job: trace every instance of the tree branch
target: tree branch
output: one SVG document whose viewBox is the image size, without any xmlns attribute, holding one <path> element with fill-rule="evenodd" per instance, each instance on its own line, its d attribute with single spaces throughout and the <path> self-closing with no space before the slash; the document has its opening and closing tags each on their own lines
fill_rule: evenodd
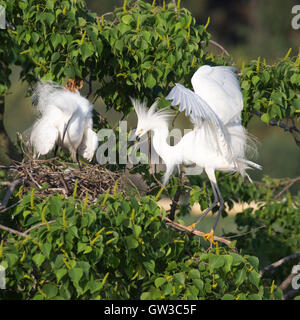
<svg viewBox="0 0 300 320">
<path fill-rule="evenodd" d="M 271 271 L 276 268 L 289 261 L 293 259 L 299 258 L 300 256 L 300 252 L 293 254 L 283 258 L 267 266 L 263 269 L 260 271 L 260 275 L 262 276 L 267 272 Z"/>
<path fill-rule="evenodd" d="M 298 136 L 295 135 L 300 134 L 300 130 L 296 127 L 295 123 L 293 120 L 293 124 L 290 126 L 281 121 L 273 120 L 272 118 L 269 123 L 270 126 L 277 126 L 281 128 L 285 131 L 287 131 L 291 133 L 297 145 L 300 147 L 300 138 L 296 137 Z M 263 116 L 262 115 L 261 111 L 255 110 L 252 112 L 259 117 Z"/>
<path fill-rule="evenodd" d="M 197 230 L 193 230 L 188 227 L 182 225 L 173 221 L 167 217 L 166 217 L 163 219 L 175 229 L 188 232 L 191 234 L 204 237 L 205 233 Z M 214 236 L 213 240 L 223 243 L 229 246 L 231 243 L 232 242 L 224 238 L 216 236 Z"/>
<path fill-rule="evenodd" d="M 10 182 L 8 182 L 10 186 L 5 195 L 1 203 L 0 204 L 0 210 L 2 210 L 6 208 L 8 202 L 10 197 L 17 185 L 23 181 L 23 179 L 21 178 L 18 179 L 13 181 L 9 183 Z"/>
</svg>

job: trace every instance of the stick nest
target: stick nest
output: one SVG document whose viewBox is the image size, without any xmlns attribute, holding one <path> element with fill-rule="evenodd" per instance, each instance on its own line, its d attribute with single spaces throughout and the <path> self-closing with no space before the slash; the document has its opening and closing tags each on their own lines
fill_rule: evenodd
<svg viewBox="0 0 300 320">
<path fill-rule="evenodd" d="M 35 188 L 35 195 L 43 197 L 48 197 L 56 194 L 60 194 L 67 198 L 73 195 L 76 187 L 76 198 L 82 200 L 86 198 L 87 192 L 89 197 L 88 203 L 95 203 L 98 197 L 109 190 L 111 194 L 117 182 L 117 191 L 121 192 L 125 190 L 123 172 L 113 172 L 104 166 L 97 164 L 82 165 L 81 171 L 74 163 L 66 163 L 56 158 L 47 160 L 39 160 L 27 159 L 17 163 L 9 168 L 15 179 L 22 179 L 22 193 L 26 193 L 33 188 Z"/>
</svg>

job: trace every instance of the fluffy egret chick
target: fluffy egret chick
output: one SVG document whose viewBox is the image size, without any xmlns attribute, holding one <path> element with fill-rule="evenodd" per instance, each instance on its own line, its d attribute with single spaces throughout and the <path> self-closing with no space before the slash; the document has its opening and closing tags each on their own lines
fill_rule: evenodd
<svg viewBox="0 0 300 320">
<path fill-rule="evenodd" d="M 32 102 L 39 114 L 39 118 L 34 124 L 30 136 L 30 142 L 37 157 L 48 154 L 56 145 L 66 148 L 70 153 L 73 160 L 78 162 L 78 155 L 82 156 L 90 162 L 98 146 L 98 140 L 97 135 L 93 130 L 92 111 L 93 107 L 88 100 L 80 95 L 79 92 L 72 92 L 61 86 L 51 82 L 39 82 L 32 96 Z"/>
<path fill-rule="evenodd" d="M 166 172 L 164 178 L 164 185 L 168 182 L 170 176 L 176 167 L 195 164 L 198 169 L 204 169 L 211 183 L 214 196 L 212 204 L 191 227 L 193 228 L 204 217 L 219 203 L 219 210 L 211 232 L 204 237 L 213 243 L 213 235 L 222 210 L 224 209 L 224 202 L 216 180 L 215 170 L 231 172 L 239 172 L 242 176 L 246 176 L 250 179 L 246 172 L 247 168 L 262 168 L 246 158 L 246 150 L 254 147 L 245 130 L 241 123 L 241 112 L 243 108 L 243 101 L 240 86 L 234 68 L 228 67 L 218 67 L 202 66 L 196 71 L 191 80 L 194 92 L 177 83 L 172 89 L 166 99 L 172 100 L 172 106 L 180 105 L 179 111 L 184 111 L 194 125 L 194 129 L 186 134 L 175 146 L 170 146 L 167 142 L 168 132 L 168 118 L 169 114 L 165 111 L 155 111 L 156 103 L 148 109 L 144 103 L 132 100 L 138 119 L 136 135 L 139 138 L 151 130 L 154 132 L 153 139 L 153 147 L 166 164 Z"/>
</svg>

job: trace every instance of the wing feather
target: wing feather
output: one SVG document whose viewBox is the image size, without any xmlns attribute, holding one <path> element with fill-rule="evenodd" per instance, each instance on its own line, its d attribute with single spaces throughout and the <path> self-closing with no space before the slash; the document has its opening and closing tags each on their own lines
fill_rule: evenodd
<svg viewBox="0 0 300 320">
<path fill-rule="evenodd" d="M 179 111 L 185 111 L 186 116 L 190 117 L 192 123 L 194 124 L 195 130 L 199 129 L 204 125 L 211 135 L 215 138 L 218 145 L 219 152 L 229 159 L 233 158 L 232 157 L 232 151 L 230 145 L 230 138 L 226 129 L 224 125 L 217 115 L 203 99 L 192 91 L 184 87 L 183 85 L 176 83 L 166 98 L 168 100 L 172 100 L 171 106 L 180 105 Z"/>
</svg>

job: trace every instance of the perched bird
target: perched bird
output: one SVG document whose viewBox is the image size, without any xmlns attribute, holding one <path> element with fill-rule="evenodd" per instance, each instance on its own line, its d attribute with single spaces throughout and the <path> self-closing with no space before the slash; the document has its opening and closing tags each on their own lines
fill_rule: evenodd
<svg viewBox="0 0 300 320">
<path fill-rule="evenodd" d="M 52 82 L 39 82 L 34 91 L 32 97 L 32 103 L 40 115 L 38 119 L 34 124 L 30 136 L 29 141 L 37 157 L 48 154 L 55 146 L 60 146 L 65 148 L 69 151 L 74 162 L 77 161 L 79 165 L 78 156 L 79 154 L 89 161 L 91 161 L 98 146 L 98 140 L 97 135 L 93 130 L 93 125 L 92 114 L 93 106 L 86 98 L 82 97 L 76 89 L 72 92 L 64 87 Z"/>
<path fill-rule="evenodd" d="M 216 180 L 215 170 L 234 172 L 239 172 L 242 176 L 246 176 L 251 180 L 245 170 L 249 168 L 261 169 L 261 166 L 246 159 L 246 152 L 253 144 L 241 122 L 241 112 L 243 108 L 243 101 L 240 86 L 234 68 L 222 66 L 212 67 L 205 64 L 195 72 L 191 80 L 194 91 L 190 90 L 180 84 L 176 84 L 165 99 L 172 101 L 172 106 L 180 105 L 179 111 L 185 111 L 185 115 L 189 117 L 194 126 L 193 130 L 184 135 L 176 145 L 170 146 L 167 142 L 168 132 L 168 120 L 171 114 L 164 110 L 156 110 L 156 102 L 148 110 L 145 104 L 132 99 L 138 120 L 137 128 L 135 132 L 137 139 L 153 129 L 153 147 L 166 165 L 166 170 L 163 183 L 167 183 L 175 168 L 182 164 L 187 166 L 193 164 L 200 168 L 204 169 L 210 181 L 214 197 L 212 204 L 190 227 L 194 229 L 197 223 L 209 213 L 219 202 L 219 209 L 211 232 L 205 235 L 205 239 L 213 243 L 214 232 L 221 213 L 224 208 L 224 202 Z"/>
</svg>

